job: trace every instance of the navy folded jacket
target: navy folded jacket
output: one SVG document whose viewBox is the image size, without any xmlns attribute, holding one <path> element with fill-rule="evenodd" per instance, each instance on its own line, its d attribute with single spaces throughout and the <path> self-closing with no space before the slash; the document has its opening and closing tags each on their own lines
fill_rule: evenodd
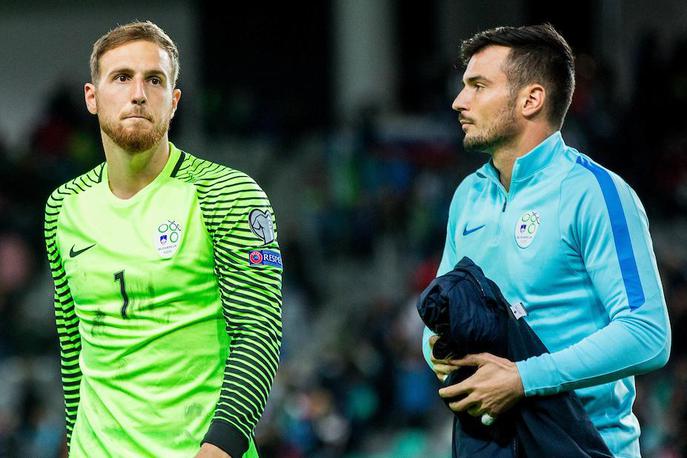
<svg viewBox="0 0 687 458">
<path fill-rule="evenodd" d="M 516 362 L 549 351 L 523 319 L 517 319 L 497 285 L 486 277 L 480 268 L 465 256 L 451 272 L 436 278 L 422 293 L 416 307 L 425 325 L 440 337 L 433 347 L 434 356 L 440 360 L 448 357 L 459 358 L 468 354 L 487 352 Z M 588 457 L 612 457 L 611 453 L 585 412 L 581 402 L 574 392 L 563 392 L 552 396 L 536 396 L 523 398 L 515 407 L 498 418 L 494 424 L 488 427 L 481 424 L 480 419 L 463 412 L 454 416 L 453 457 L 543 457 L 569 458 Z M 472 375 L 476 369 L 471 367 L 462 367 L 450 374 L 443 386 L 453 385 Z"/>
</svg>

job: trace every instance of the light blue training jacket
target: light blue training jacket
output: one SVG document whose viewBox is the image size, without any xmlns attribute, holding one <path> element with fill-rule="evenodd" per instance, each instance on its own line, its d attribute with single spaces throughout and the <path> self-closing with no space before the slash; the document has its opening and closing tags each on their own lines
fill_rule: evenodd
<svg viewBox="0 0 687 458">
<path fill-rule="evenodd" d="M 639 424 L 632 411 L 635 394 L 634 376 L 662 367 L 668 360 L 671 339 L 668 317 L 645 211 L 635 192 L 619 177 L 564 143 L 559 131 L 515 161 L 509 192 L 505 190 L 491 161 L 466 178 L 456 190 L 450 207 L 446 242 L 438 275 L 450 272 L 463 256 L 469 256 L 500 288 L 510 304 L 521 304 L 527 314 L 525 318 L 551 353 L 516 362 L 526 395 L 548 395 L 567 390 L 575 390 L 594 424 L 613 453 L 620 457 L 639 457 Z M 429 337 L 433 334 L 425 327 L 422 349 L 429 364 Z"/>
</svg>

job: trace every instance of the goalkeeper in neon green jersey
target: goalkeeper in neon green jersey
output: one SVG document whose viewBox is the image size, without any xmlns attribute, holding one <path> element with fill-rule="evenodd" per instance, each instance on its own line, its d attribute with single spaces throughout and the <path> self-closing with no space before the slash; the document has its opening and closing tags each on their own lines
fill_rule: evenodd
<svg viewBox="0 0 687 458">
<path fill-rule="evenodd" d="M 168 128 L 182 93 L 175 87 L 179 68 L 177 47 L 161 29 L 148 21 L 119 26 L 96 41 L 91 58 L 91 83 L 84 85 L 87 109 L 98 116 L 106 162 L 55 190 L 46 204 L 45 237 L 55 288 L 55 312 L 61 350 L 62 376 L 66 408 L 67 441 L 70 457 L 257 457 L 252 433 L 265 405 L 277 367 L 281 336 L 281 286 L 282 264 L 273 212 L 264 192 L 247 175 L 181 151 L 168 141 Z"/>
</svg>

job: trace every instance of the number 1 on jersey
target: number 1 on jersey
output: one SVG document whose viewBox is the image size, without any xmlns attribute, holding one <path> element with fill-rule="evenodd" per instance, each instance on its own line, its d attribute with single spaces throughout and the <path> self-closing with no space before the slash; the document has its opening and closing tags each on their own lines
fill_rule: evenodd
<svg viewBox="0 0 687 458">
<path fill-rule="evenodd" d="M 124 275 L 124 270 L 114 273 L 114 281 L 118 281 L 120 284 L 120 292 L 122 296 L 123 304 L 121 310 L 121 314 L 124 319 L 128 318 L 126 313 L 129 302 L 128 295 L 126 291 Z"/>
</svg>

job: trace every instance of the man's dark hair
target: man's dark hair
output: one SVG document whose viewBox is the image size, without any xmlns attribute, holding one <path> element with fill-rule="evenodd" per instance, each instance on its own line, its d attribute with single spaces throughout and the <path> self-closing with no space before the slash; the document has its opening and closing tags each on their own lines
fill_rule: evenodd
<svg viewBox="0 0 687 458">
<path fill-rule="evenodd" d="M 570 105 L 575 84 L 574 69 L 574 58 L 570 46 L 551 24 L 515 27 L 500 27 L 483 31 L 464 41 L 461 46 L 461 59 L 466 66 L 472 56 L 489 46 L 498 45 L 511 48 L 504 69 L 512 94 L 528 84 L 538 83 L 545 87 L 549 101 L 548 118 L 550 122 L 560 128 Z"/>
</svg>

